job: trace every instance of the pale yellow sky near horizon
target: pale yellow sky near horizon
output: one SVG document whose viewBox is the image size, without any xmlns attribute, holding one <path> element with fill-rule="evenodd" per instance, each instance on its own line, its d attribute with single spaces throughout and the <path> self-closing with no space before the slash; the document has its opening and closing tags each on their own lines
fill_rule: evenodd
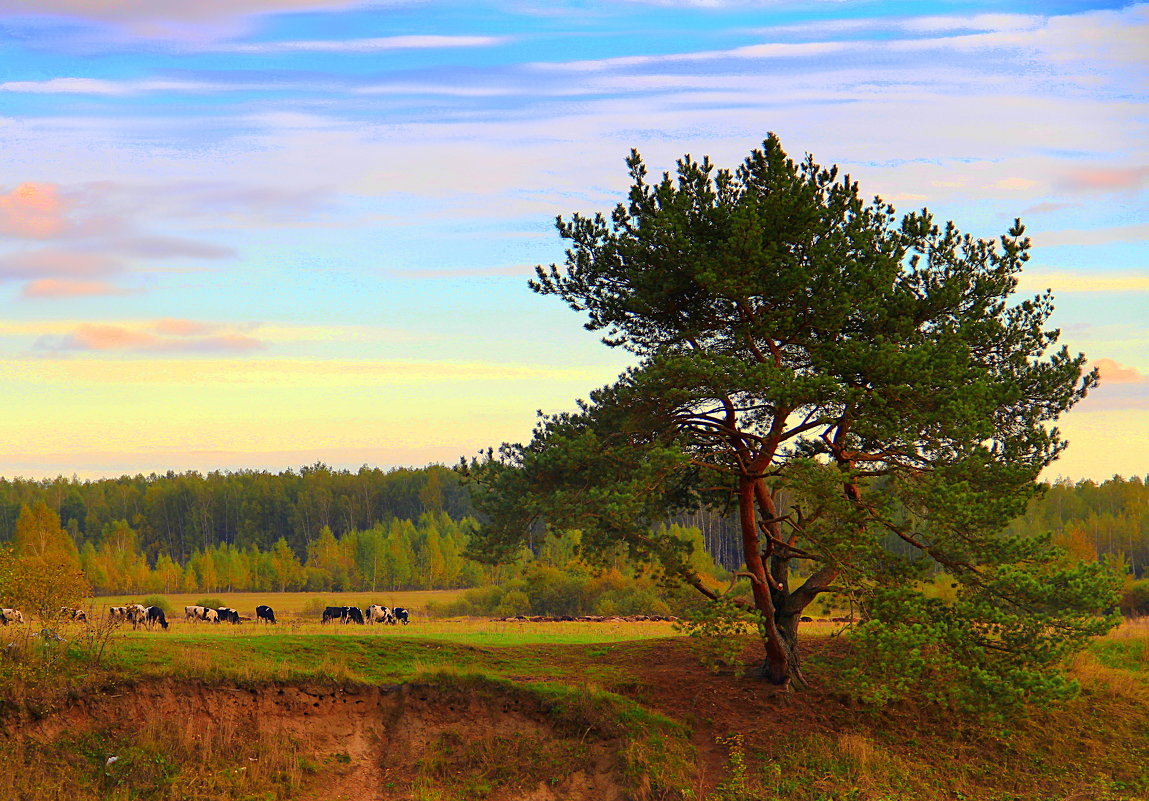
<svg viewBox="0 0 1149 801">
<path fill-rule="evenodd" d="M 433 462 L 452 464 L 489 446 L 529 438 L 537 408 L 549 412 L 572 408 L 574 399 L 618 375 L 611 366 L 538 368 L 519 365 L 383 362 L 269 360 L 238 363 L 228 360 L 62 360 L 8 361 L 7 379 L 0 387 L 0 401 L 11 413 L 4 427 L 0 477 L 51 478 L 60 475 L 91 479 L 126 474 L 249 469 L 278 471 L 322 461 L 336 468 L 419 466 Z M 1147 475 L 1145 454 L 1149 452 L 1149 411 L 1123 406 L 1115 390 L 1138 389 L 1147 380 L 1137 371 L 1110 360 L 1101 360 L 1103 384 L 1057 424 L 1071 446 L 1042 478 L 1101 481 L 1116 475 Z"/>
</svg>

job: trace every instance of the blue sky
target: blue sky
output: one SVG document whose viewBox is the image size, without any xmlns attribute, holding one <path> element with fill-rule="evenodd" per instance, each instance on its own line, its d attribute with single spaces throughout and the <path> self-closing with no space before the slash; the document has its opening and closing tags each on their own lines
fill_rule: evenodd
<svg viewBox="0 0 1149 801">
<path fill-rule="evenodd" d="M 635 146 L 658 172 L 686 152 L 733 166 L 773 130 L 793 156 L 812 153 L 904 210 L 925 206 L 977 236 L 996 236 L 1021 215 L 1036 246 L 1024 290 L 1054 289 L 1063 341 L 1101 366 L 1105 384 L 1062 422 L 1072 448 L 1050 473 L 1075 478 L 1149 473 L 1149 137 L 1146 130 L 1149 5 L 1075 2 L 502 2 L 356 2 L 352 0 L 0 0 L 0 355 L 6 367 L 0 397 L 10 414 L 0 433 L 0 475 L 92 475 L 188 469 L 283 468 L 320 460 L 345 467 L 452 462 L 487 445 L 528 436 L 536 408 L 555 412 L 617 374 L 626 358 L 601 346 L 574 314 L 525 288 L 533 264 L 562 260 L 554 215 L 609 209 L 627 188 L 623 157 Z"/>
</svg>

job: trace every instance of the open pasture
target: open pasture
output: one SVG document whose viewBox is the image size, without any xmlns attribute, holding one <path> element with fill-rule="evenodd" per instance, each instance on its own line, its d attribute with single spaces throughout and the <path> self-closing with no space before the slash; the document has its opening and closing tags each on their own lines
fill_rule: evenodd
<svg viewBox="0 0 1149 801">
<path fill-rule="evenodd" d="M 410 625 L 324 623 L 299 617 L 289 617 L 275 626 L 250 621 L 238 625 L 189 622 L 174 614 L 168 632 L 124 628 L 121 635 L 126 641 L 164 637 L 189 643 L 234 642 L 238 640 L 275 638 L 284 636 L 313 637 L 320 641 L 327 639 L 350 639 L 427 640 L 487 647 L 513 646 L 539 644 L 570 645 L 622 642 L 677 636 L 674 624 L 666 622 L 561 622 L 539 623 L 489 620 L 478 618 L 429 619 L 413 616 Z"/>
<path fill-rule="evenodd" d="M 533 623 L 464 619 L 417 621 L 408 626 L 305 623 L 297 619 L 274 626 L 252 623 L 237 625 L 184 622 L 177 619 L 167 631 L 119 627 L 108 653 L 108 667 L 120 675 L 142 678 L 250 682 L 293 682 L 313 680 L 361 683 L 395 683 L 416 680 L 425 672 L 477 672 L 514 681 L 554 681 L 579 685 L 589 682 L 605 687 L 620 681 L 626 672 L 603 660 L 620 648 L 627 651 L 685 639 L 668 622 L 580 622 Z"/>
<path fill-rule="evenodd" d="M 424 617 L 428 602 L 446 603 L 459 597 L 465 590 L 446 590 L 355 592 L 211 592 L 183 593 L 154 593 L 95 597 L 90 604 L 96 612 L 110 607 L 142 602 L 144 598 L 159 595 L 166 599 L 177 617 L 182 617 L 183 606 L 192 605 L 205 598 L 218 598 L 222 605 L 237 609 L 242 616 L 254 618 L 256 605 L 271 605 L 278 617 L 304 617 L 307 609 L 326 605 L 337 606 L 356 606 L 364 608 L 373 603 L 393 607 L 403 607 Z M 317 620 L 320 615 L 312 613 Z"/>
</svg>

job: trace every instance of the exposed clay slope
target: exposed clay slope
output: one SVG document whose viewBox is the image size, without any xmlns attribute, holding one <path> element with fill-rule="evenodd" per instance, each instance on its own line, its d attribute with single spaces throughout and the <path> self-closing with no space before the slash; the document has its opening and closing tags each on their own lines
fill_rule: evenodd
<svg viewBox="0 0 1149 801">
<path fill-rule="evenodd" d="M 37 721 L 8 722 L 6 735 L 18 733 L 40 744 L 89 732 L 119 735 L 163 727 L 176 736 L 173 741 L 235 751 L 236 769 L 244 768 L 248 753 L 236 743 L 274 740 L 299 751 L 317 771 L 299 798 L 309 801 L 378 801 L 413 797 L 415 781 L 427 781 L 427 764 L 418 772 L 418 763 L 426 758 L 442 773 L 451 771 L 450 759 L 444 762 L 443 747 L 468 746 L 472 761 L 484 753 L 483 743 L 498 744 L 505 758 L 507 745 L 523 747 L 523 756 L 540 762 L 540 755 L 558 754 L 553 773 L 546 773 L 547 764 L 523 765 L 522 778 L 534 780 L 533 785 L 498 788 L 490 798 L 541 801 L 591 798 L 612 801 L 623 798 L 615 743 L 564 735 L 554 727 L 544 703 L 533 699 L 426 685 L 363 686 L 273 685 L 240 688 L 165 680 L 146 683 L 83 699 Z M 563 761 L 562 755 L 577 755 L 577 762 Z"/>
</svg>

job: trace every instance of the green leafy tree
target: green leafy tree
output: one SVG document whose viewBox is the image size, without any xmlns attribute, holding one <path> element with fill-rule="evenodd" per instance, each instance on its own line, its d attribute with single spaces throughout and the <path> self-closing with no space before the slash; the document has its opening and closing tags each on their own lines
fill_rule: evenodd
<svg viewBox="0 0 1149 801">
<path fill-rule="evenodd" d="M 32 614 L 42 622 L 46 622 L 58 616 L 61 607 L 78 607 L 82 601 L 91 595 L 91 587 L 77 564 L 66 560 L 51 560 L 36 556 L 21 555 L 8 548 L 2 548 L 0 552 L 0 607 L 16 608 L 27 614 Z"/>
<path fill-rule="evenodd" d="M 275 589 L 281 592 L 291 589 L 298 589 L 303 580 L 303 567 L 285 539 L 281 537 L 276 542 L 272 550 L 271 562 L 275 585 Z"/>
<path fill-rule="evenodd" d="M 23 506 L 16 522 L 14 543 L 17 556 L 28 559 L 38 559 L 48 562 L 65 562 L 72 567 L 79 567 L 79 553 L 75 543 L 67 532 L 62 529 L 60 516 L 44 503 L 37 503 L 32 506 Z"/>
<path fill-rule="evenodd" d="M 1114 578 L 1098 564 L 1064 560 L 1046 538 L 1008 535 L 1003 528 L 1039 489 L 1035 478 L 1065 447 L 1053 422 L 1097 383 L 1097 374 L 1084 372 L 1085 357 L 1056 347 L 1059 331 L 1046 329 L 1052 295 L 1018 298 L 1013 295 L 1030 246 L 1019 220 L 998 240 L 975 239 L 921 211 L 900 216 L 880 198 L 864 202 L 855 182 L 808 159 L 794 163 L 772 135 L 735 170 L 716 170 L 709 160 L 681 159 L 676 174 L 652 183 L 637 151 L 630 154 L 630 197 L 609 215 L 559 217 L 559 234 L 570 243 L 564 267 L 538 268 L 532 288 L 587 314 L 586 329 L 603 332 L 605 344 L 634 353 L 637 363 L 570 413 L 542 417 L 529 444 L 507 444 L 469 466 L 478 505 L 490 521 L 472 540 L 473 551 L 491 561 L 513 556 L 544 521 L 552 531 L 580 530 L 584 558 L 611 554 L 621 545 L 693 587 L 720 607 L 733 599 L 699 573 L 691 542 L 658 525 L 674 513 L 704 506 L 737 509 L 741 551 L 752 597 L 745 602 L 764 642 L 763 676 L 777 686 L 801 679 L 798 629 L 802 611 L 824 591 L 851 594 L 864 617 L 854 634 L 861 660 L 852 673 L 858 692 L 876 700 L 925 690 L 941 680 L 992 701 L 1069 689 L 1056 668 L 1064 655 L 1113 623 L 1097 613 L 1113 599 Z M 925 600 L 914 588 L 940 568 L 954 576 L 956 601 Z M 885 676 L 905 677 L 895 688 Z"/>
</svg>

